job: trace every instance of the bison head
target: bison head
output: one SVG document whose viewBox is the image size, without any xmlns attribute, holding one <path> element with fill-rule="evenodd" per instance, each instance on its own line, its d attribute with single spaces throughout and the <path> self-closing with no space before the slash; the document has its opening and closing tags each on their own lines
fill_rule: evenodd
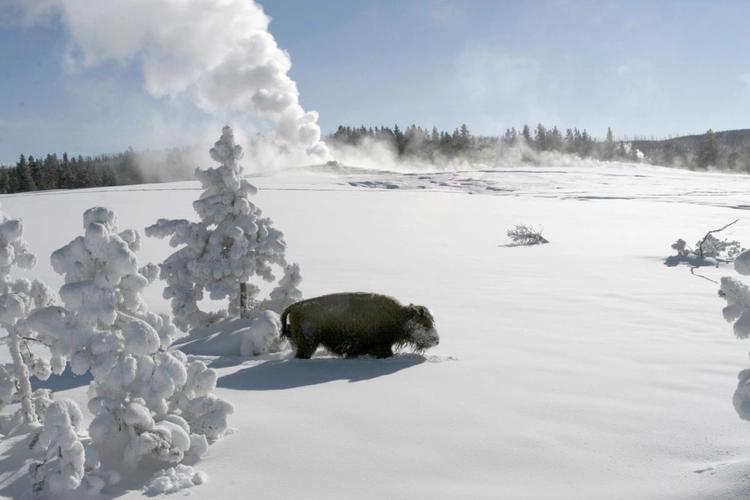
<svg viewBox="0 0 750 500">
<path fill-rule="evenodd" d="M 423 306 L 417 306 L 412 304 L 408 306 L 408 316 L 407 325 L 408 339 L 406 343 L 412 346 L 416 351 L 421 352 L 429 348 L 434 347 L 439 344 L 439 337 L 435 327 L 434 317 L 429 309 Z"/>
</svg>

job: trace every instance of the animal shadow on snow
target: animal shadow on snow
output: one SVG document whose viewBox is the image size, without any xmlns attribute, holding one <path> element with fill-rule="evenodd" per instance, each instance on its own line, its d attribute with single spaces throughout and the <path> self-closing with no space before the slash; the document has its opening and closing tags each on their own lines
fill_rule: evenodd
<svg viewBox="0 0 750 500">
<path fill-rule="evenodd" d="M 265 361 L 220 378 L 217 383 L 217 387 L 230 389 L 263 391 L 270 390 L 282 390 L 327 383 L 342 380 L 358 382 L 392 374 L 428 361 L 425 357 L 417 354 L 404 354 L 384 359 L 377 359 L 365 357 L 353 359 L 335 358 L 315 358 L 308 360 L 291 359 Z"/>
</svg>

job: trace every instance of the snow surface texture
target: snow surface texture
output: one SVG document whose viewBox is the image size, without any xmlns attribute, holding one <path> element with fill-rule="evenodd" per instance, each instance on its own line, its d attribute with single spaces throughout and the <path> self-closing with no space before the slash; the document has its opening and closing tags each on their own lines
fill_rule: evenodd
<svg viewBox="0 0 750 500">
<path fill-rule="evenodd" d="M 424 304 L 433 311 L 442 342 L 427 356 L 398 356 L 388 360 L 326 358 L 321 352 L 308 361 L 288 360 L 277 354 L 247 361 L 216 360 L 217 395 L 234 403 L 233 433 L 214 444 L 197 466 L 210 480 L 192 490 L 193 498 L 238 498 L 250 492 L 259 498 L 354 499 L 412 498 L 543 499 L 738 499 L 750 496 L 746 475 L 750 464 L 750 425 L 738 418 L 732 404 L 738 373 L 748 367 L 747 346 L 733 337 L 719 315 L 726 302 L 715 295 L 718 285 L 694 275 L 686 268 L 663 266 L 665 254 L 679 237 L 694 239 L 739 217 L 740 221 L 720 236 L 748 243 L 748 176 L 692 172 L 628 164 L 566 165 L 452 173 L 317 175 L 294 175 L 252 179 L 259 190 L 254 201 L 285 231 L 289 258 L 304 270 L 306 297 L 359 289 L 392 295 L 403 301 Z M 50 214 L 79 213 L 92 206 L 106 204 L 118 212 L 121 227 L 143 228 L 153 223 L 155 214 L 168 219 L 190 218 L 190 204 L 203 190 L 197 182 L 2 196 L 3 210 L 25 220 L 24 236 L 38 256 L 46 256 L 81 233 L 81 219 L 56 218 L 50 231 Z M 0 441 L 0 496 L 18 498 L 30 487 L 26 469 L 28 442 L 14 436 Z M 523 220 L 542 226 L 551 244 L 528 247 L 498 247 L 508 239 L 504 231 Z M 66 375 L 49 377 L 57 398 L 76 399 L 88 420 L 86 385 Z M 104 488 L 103 498 L 141 499 L 148 477 Z M 162 262 L 173 250 L 158 239 L 143 238 L 138 260 Z M 34 269 L 18 276 L 42 280 L 56 290 L 64 283 L 44 257 Z M 155 285 L 142 291 L 151 311 L 168 313 L 170 306 Z M 363 188 L 348 183 L 385 182 L 402 185 L 399 189 Z M 733 272 L 708 266 L 699 272 L 714 281 Z M 452 176 L 460 180 L 455 187 L 438 184 Z"/>
<path fill-rule="evenodd" d="M 286 246 L 282 233 L 273 227 L 271 219 L 262 217 L 262 212 L 249 200 L 249 196 L 257 193 L 256 188 L 242 178 L 243 168 L 238 162 L 242 155 L 242 148 L 235 143 L 231 127 L 224 127 L 221 138 L 210 151 L 211 158 L 220 163 L 219 167 L 203 170 L 197 169 L 195 173 L 204 190 L 199 199 L 192 203 L 201 220 L 198 224 L 184 219 L 171 220 L 163 219 L 146 228 L 146 235 L 161 238 L 170 237 L 169 243 L 173 247 L 182 246 L 161 264 L 161 278 L 167 281 L 164 297 L 171 300 L 175 324 L 183 330 L 204 329 L 221 318 L 256 315 L 269 308 L 280 314 L 284 307 L 301 296 L 297 287 L 301 280 L 298 266 L 288 266 L 285 258 Z M 282 266 L 285 275 L 266 301 L 258 300 L 259 286 L 249 281 L 256 276 L 267 282 L 275 282 L 272 265 Z M 201 310 L 198 303 L 203 299 L 206 291 L 212 300 L 229 299 L 228 309 L 209 313 Z M 241 282 L 246 285 L 245 299 L 246 309 L 241 311 Z"/>
</svg>

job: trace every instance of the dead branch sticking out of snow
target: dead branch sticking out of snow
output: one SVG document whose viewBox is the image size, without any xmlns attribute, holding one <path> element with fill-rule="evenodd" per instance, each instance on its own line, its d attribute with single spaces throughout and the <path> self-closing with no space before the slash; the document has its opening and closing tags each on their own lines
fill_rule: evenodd
<svg viewBox="0 0 750 500">
<path fill-rule="evenodd" d="M 513 229 L 509 229 L 507 232 L 508 237 L 512 240 L 514 246 L 530 245 L 534 245 L 548 243 L 548 240 L 542 236 L 542 229 L 537 230 L 531 226 L 520 224 Z"/>
<path fill-rule="evenodd" d="M 721 228 L 715 230 L 709 231 L 699 243 L 698 248 L 698 254 L 702 257 L 704 256 L 704 252 L 703 247 L 711 235 L 711 234 L 715 233 L 720 232 L 726 229 L 730 226 L 738 222 L 740 220 L 738 219 Z"/>
</svg>

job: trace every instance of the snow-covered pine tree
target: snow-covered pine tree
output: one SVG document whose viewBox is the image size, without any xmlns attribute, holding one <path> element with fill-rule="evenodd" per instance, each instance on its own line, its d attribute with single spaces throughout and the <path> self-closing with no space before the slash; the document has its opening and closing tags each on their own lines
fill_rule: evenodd
<svg viewBox="0 0 750 500">
<path fill-rule="evenodd" d="M 146 236 L 170 237 L 170 245 L 174 247 L 183 246 L 161 263 L 160 277 L 168 283 L 163 296 L 171 301 L 175 324 L 184 331 L 193 328 L 203 328 L 220 319 L 229 316 L 251 317 L 261 313 L 264 303 L 258 299 L 259 287 L 250 281 L 255 275 L 270 283 L 275 280 L 271 265 L 288 266 L 285 259 L 286 245 L 281 232 L 273 227 L 271 219 L 262 217 L 262 212 L 248 199 L 258 191 L 242 177 L 243 167 L 237 162 L 242 156 L 242 148 L 235 144 L 232 128 L 225 126 L 219 140 L 210 151 L 211 158 L 222 165 L 204 170 L 196 169 L 195 175 L 205 190 L 192 206 L 202 221 L 195 223 L 184 219 L 178 220 L 161 219 L 146 229 Z M 212 300 L 229 299 L 228 309 L 210 313 L 201 311 L 198 305 L 206 291 Z M 290 298 L 295 293 L 290 290 Z"/>
<path fill-rule="evenodd" d="M 722 277 L 718 295 L 727 301 L 727 306 L 721 310 L 726 321 L 733 323 L 733 330 L 736 337 L 740 339 L 750 338 L 750 288 L 741 281 L 732 277 Z M 733 398 L 733 404 L 740 418 L 744 420 L 750 420 L 750 368 L 740 372 L 738 376 L 739 382 Z M 750 249 L 738 255 L 734 261 L 735 270 L 741 275 L 750 277 Z"/>
<path fill-rule="evenodd" d="M 94 377 L 90 387 L 88 408 L 95 416 L 89 427 L 89 435 L 96 446 L 121 446 L 125 467 L 134 470 L 142 457 L 148 455 L 166 462 L 180 462 L 188 451 L 198 454 L 207 448 L 206 438 L 215 439 L 226 431 L 228 415 L 234 410 L 231 404 L 211 394 L 216 384 L 216 373 L 199 361 L 189 362 L 183 352 L 166 350 L 176 332 L 169 315 L 150 313 L 140 294 L 157 273 L 154 265 L 139 268 L 136 255 L 141 240 L 135 230 L 118 231 L 116 214 L 107 208 L 94 207 L 83 214 L 85 233 L 52 254 L 53 270 L 65 276 L 65 283 L 59 293 L 66 307 L 49 307 L 38 310 L 27 318 L 27 326 L 49 345 L 53 356 L 53 369 L 61 371 L 69 361 L 73 373 L 80 374 L 90 371 Z"/>
<path fill-rule="evenodd" d="M 36 308 L 48 306 L 55 301 L 54 295 L 43 282 L 24 279 L 12 279 L 10 275 L 13 267 L 29 269 L 35 265 L 36 257 L 28 251 L 28 245 L 23 236 L 23 222 L 19 219 L 12 219 L 6 214 L 0 211 L 0 326 L 7 331 L 7 338 L 3 339 L 10 350 L 12 365 L 6 368 L 0 365 L 0 411 L 13 401 L 21 401 L 21 409 L 12 415 L 4 414 L 0 420 L 0 433 L 6 433 L 19 424 L 24 423 L 33 424 L 38 422 L 49 401 L 48 392 L 40 391 L 35 394 L 31 391 L 30 373 L 43 380 L 47 379 L 52 371 L 48 360 L 37 355 L 34 350 L 34 344 L 40 342 L 32 332 L 27 332 L 24 323 L 26 316 Z"/>
</svg>

